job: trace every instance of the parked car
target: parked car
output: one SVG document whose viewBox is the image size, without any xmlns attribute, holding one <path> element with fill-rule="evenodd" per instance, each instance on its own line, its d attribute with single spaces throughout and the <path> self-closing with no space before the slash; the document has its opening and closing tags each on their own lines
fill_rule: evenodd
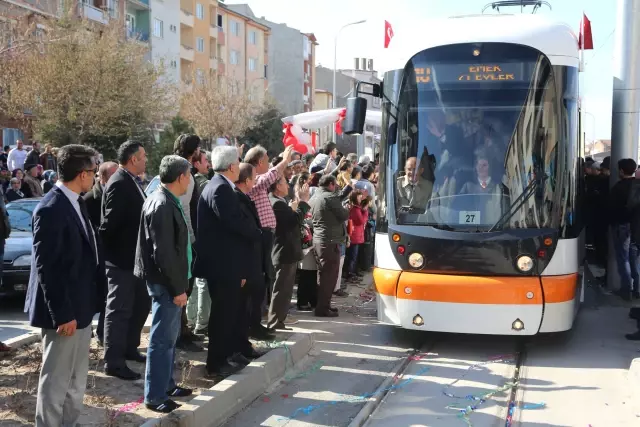
<svg viewBox="0 0 640 427">
<path fill-rule="evenodd" d="M 5 243 L 2 281 L 0 285 L 0 294 L 22 293 L 26 292 L 29 280 L 32 252 L 32 217 L 33 211 L 42 198 L 27 198 L 8 203 L 6 207 L 11 227 L 11 232 L 10 236 Z"/>
<path fill-rule="evenodd" d="M 148 196 L 154 192 L 159 186 L 160 185 L 160 181 L 159 176 L 155 176 L 149 183 L 146 188 L 144 193 Z"/>
</svg>

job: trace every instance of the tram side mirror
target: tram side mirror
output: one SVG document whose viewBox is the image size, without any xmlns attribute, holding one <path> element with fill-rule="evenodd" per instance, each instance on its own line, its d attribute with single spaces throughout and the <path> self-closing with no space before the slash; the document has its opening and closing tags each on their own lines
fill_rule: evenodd
<svg viewBox="0 0 640 427">
<path fill-rule="evenodd" d="M 347 99 L 346 108 L 346 116 L 342 125 L 343 131 L 346 135 L 361 135 L 364 131 L 367 108 L 367 99 L 360 97 L 352 97 Z"/>
</svg>

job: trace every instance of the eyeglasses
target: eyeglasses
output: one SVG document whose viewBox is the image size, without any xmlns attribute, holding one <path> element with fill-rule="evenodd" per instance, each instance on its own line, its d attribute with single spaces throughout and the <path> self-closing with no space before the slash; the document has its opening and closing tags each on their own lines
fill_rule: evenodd
<svg viewBox="0 0 640 427">
<path fill-rule="evenodd" d="M 85 169 L 84 172 L 90 173 L 94 175 L 96 174 L 98 169 L 96 168 L 92 169 Z"/>
</svg>

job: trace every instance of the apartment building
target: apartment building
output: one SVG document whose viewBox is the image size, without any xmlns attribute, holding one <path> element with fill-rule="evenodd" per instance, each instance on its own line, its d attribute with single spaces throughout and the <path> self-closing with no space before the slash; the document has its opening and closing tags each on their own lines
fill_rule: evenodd
<svg viewBox="0 0 640 427">
<path fill-rule="evenodd" d="M 181 74 L 180 23 L 180 4 L 178 1 L 166 2 L 163 0 L 150 0 L 150 33 L 151 51 L 152 57 L 155 63 L 162 63 L 164 67 L 165 73 L 169 80 L 175 83 L 179 83 Z"/>
<path fill-rule="evenodd" d="M 233 5 L 227 5 L 220 2 L 218 10 L 218 24 L 220 28 L 220 33 L 224 35 L 218 42 L 217 50 L 217 57 L 219 61 L 219 76 L 237 86 L 238 90 L 247 90 L 252 98 L 258 102 L 265 99 L 265 94 L 269 87 L 269 40 L 271 36 L 271 30 L 269 26 L 256 20 L 251 13 L 244 13 Z"/>
<path fill-rule="evenodd" d="M 268 91 L 285 115 L 290 115 L 313 110 L 315 91 L 315 49 L 318 43 L 314 35 L 303 33 L 299 30 L 280 23 L 273 22 L 263 17 L 258 18 L 247 4 L 233 4 L 226 7 L 269 27 L 270 33 L 268 44 L 269 80 Z"/>
</svg>

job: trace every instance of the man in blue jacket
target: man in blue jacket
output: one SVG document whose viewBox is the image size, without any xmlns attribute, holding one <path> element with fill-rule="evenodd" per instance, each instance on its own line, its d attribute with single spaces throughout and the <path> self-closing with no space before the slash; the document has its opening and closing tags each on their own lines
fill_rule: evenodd
<svg viewBox="0 0 640 427">
<path fill-rule="evenodd" d="M 30 325 L 42 329 L 43 357 L 38 387 L 35 423 L 37 427 L 75 426 L 82 411 L 88 371 L 92 319 L 105 302 L 106 280 L 98 236 L 91 224 L 84 200 L 80 195 L 92 189 L 97 168 L 96 163 L 97 153 L 91 148 L 80 145 L 67 145 L 59 149 L 58 160 L 59 182 L 40 202 L 33 213 L 33 242 L 31 272 L 25 307 L 29 315 Z"/>
</svg>

